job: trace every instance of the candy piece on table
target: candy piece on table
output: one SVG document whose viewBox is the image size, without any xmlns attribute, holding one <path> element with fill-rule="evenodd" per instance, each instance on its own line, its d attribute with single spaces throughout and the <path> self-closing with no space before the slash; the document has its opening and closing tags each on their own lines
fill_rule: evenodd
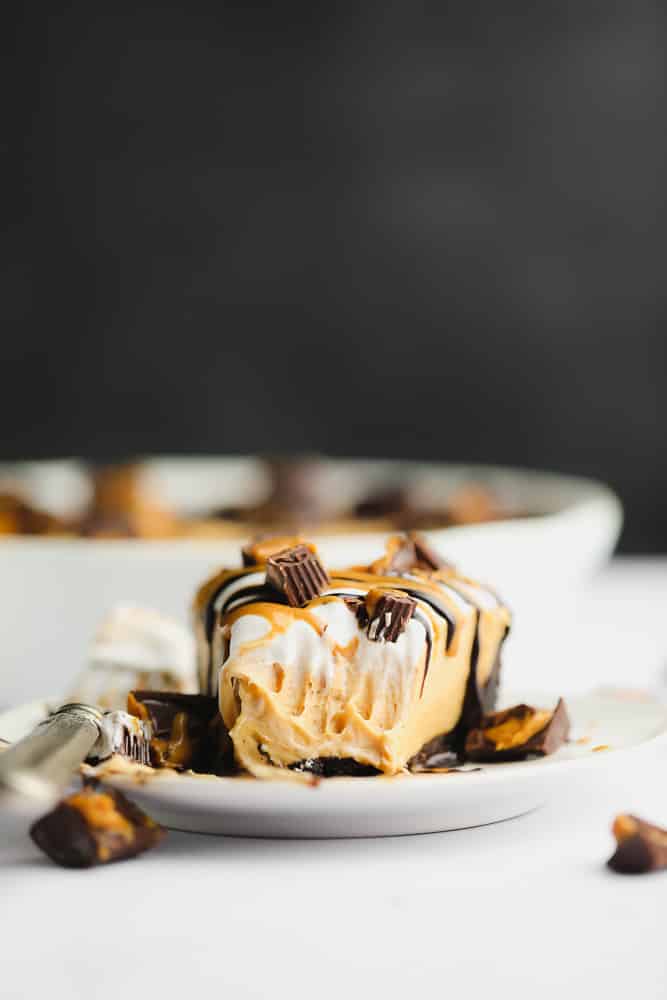
<svg viewBox="0 0 667 1000">
<path fill-rule="evenodd" d="M 88 665 L 76 682 L 69 698 L 111 709 L 124 708 L 128 690 L 135 688 L 163 689 L 184 692 L 197 691 L 194 638 L 188 630 L 179 623 L 153 610 L 129 605 L 118 605 L 101 623 L 92 643 Z"/>
<path fill-rule="evenodd" d="M 554 710 L 537 709 L 522 703 L 505 710 L 485 715 L 478 727 L 468 732 L 465 742 L 465 758 L 474 761 L 498 762 L 523 759 L 529 756 L 544 756 L 554 752 L 565 743 L 569 733 L 570 723 L 564 701 L 560 698 Z"/>
<path fill-rule="evenodd" d="M 615 819 L 612 830 L 617 842 L 616 850 L 608 862 L 608 867 L 617 872 L 627 874 L 642 874 L 667 868 L 667 829 L 662 828 L 629 814 L 620 814 Z"/>
<path fill-rule="evenodd" d="M 50 812 L 34 823 L 30 830 L 30 835 L 36 845 L 56 863 L 65 867 L 84 868 L 130 858 L 154 847 L 164 838 L 166 831 L 118 791 L 91 780 L 80 790 L 65 798 Z"/>
</svg>

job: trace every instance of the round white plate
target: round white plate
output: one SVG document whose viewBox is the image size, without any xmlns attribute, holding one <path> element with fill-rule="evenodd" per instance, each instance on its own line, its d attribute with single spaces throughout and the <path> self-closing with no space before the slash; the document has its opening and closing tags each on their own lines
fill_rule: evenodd
<svg viewBox="0 0 667 1000">
<path fill-rule="evenodd" d="M 589 769 L 611 764 L 619 755 L 667 741 L 667 706 L 635 693 L 611 690 L 566 700 L 573 725 L 570 742 L 551 757 L 532 761 L 481 766 L 481 770 L 472 770 L 473 765 L 457 773 L 408 775 L 390 778 L 333 778 L 314 784 L 178 774 L 164 770 L 139 782 L 132 774 L 105 776 L 105 780 L 128 793 L 159 822 L 174 829 L 221 835 L 296 838 L 365 837 L 435 832 L 487 824 L 515 817 L 538 807 Z M 0 738 L 15 740 L 44 715 L 45 703 L 39 701 L 0 715 Z M 553 704 L 553 698 L 531 694 L 504 700 L 507 705 L 522 700 L 539 705 Z"/>
</svg>

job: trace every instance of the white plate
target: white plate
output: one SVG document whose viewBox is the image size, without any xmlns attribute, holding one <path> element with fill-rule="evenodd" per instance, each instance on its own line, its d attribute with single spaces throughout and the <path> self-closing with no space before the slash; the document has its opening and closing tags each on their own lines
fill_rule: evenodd
<svg viewBox="0 0 667 1000">
<path fill-rule="evenodd" d="M 196 832 L 242 836 L 298 838 L 363 837 L 434 832 L 483 825 L 515 817 L 543 805 L 554 793 L 578 781 L 583 771 L 610 765 L 622 754 L 654 746 L 660 741 L 667 741 L 667 708 L 661 703 L 622 692 L 607 691 L 567 700 L 573 727 L 570 743 L 548 759 L 508 764 L 486 765 L 472 773 L 426 774 L 392 778 L 334 778 L 312 785 L 205 776 L 180 775 L 164 771 L 140 784 L 131 776 L 108 777 L 109 782 L 125 790 L 158 821 L 172 828 Z M 45 701 L 26 705 L 0 716 L 0 737 L 15 740 L 44 715 Z M 512 702 L 524 699 L 534 704 L 550 704 L 554 698 L 524 694 Z"/>
</svg>

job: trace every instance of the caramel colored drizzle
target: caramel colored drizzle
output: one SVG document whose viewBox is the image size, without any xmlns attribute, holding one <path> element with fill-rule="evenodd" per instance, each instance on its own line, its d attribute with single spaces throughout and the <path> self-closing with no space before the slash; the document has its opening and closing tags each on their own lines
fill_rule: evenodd
<svg viewBox="0 0 667 1000">
<path fill-rule="evenodd" d="M 271 632 L 255 642 L 262 646 L 271 637 L 277 634 L 284 633 L 295 620 L 301 620 L 307 622 L 320 636 L 325 632 L 325 626 L 309 608 L 325 603 L 326 599 L 319 598 L 313 601 L 305 608 L 298 608 L 266 602 L 252 602 L 235 609 L 226 616 L 225 624 L 231 626 L 241 616 L 247 614 L 254 614 L 265 618 L 271 624 Z M 254 643 L 249 643 L 251 648 Z"/>
<path fill-rule="evenodd" d="M 177 712 L 173 719 L 169 738 L 152 738 L 151 743 L 151 748 L 158 758 L 160 765 L 177 769 L 186 768 L 192 763 L 195 749 L 188 730 L 188 717 L 186 712 Z"/>
</svg>

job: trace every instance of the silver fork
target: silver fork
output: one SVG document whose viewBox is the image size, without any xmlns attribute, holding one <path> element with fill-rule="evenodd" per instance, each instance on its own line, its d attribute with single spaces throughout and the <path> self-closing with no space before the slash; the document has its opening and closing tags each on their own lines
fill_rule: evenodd
<svg viewBox="0 0 667 1000">
<path fill-rule="evenodd" d="M 152 733 L 151 725 L 122 711 L 104 713 L 93 706 L 80 703 L 71 703 L 63 706 L 38 725 L 29 734 L 0 753 L 0 802 L 16 797 L 53 801 L 69 782 L 79 766 L 87 759 L 98 761 L 119 753 L 140 763 L 149 764 L 149 743 Z"/>
</svg>

